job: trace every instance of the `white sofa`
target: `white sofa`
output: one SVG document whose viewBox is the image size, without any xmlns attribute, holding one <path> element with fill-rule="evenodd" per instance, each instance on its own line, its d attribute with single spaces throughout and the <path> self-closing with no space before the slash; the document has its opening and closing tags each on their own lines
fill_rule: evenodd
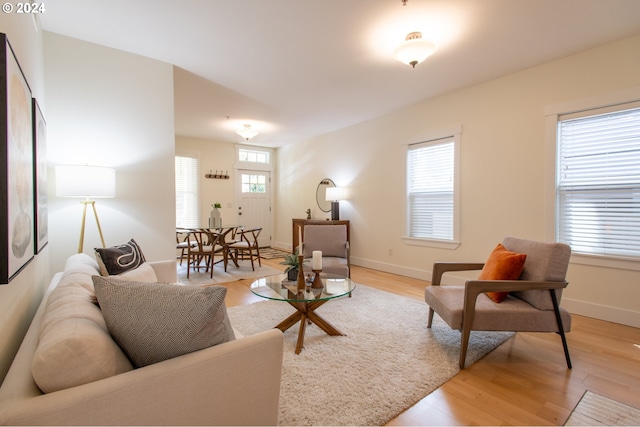
<svg viewBox="0 0 640 427">
<path fill-rule="evenodd" d="M 281 376 L 283 345 L 283 334 L 277 329 L 273 329 L 227 342 L 136 369 L 131 368 L 121 373 L 115 373 L 104 378 L 46 393 L 42 392 L 34 379 L 32 366 L 42 331 L 46 326 L 45 314 L 48 300 L 55 289 L 77 281 L 85 289 L 92 285 L 91 275 L 99 275 L 98 264 L 89 255 L 80 254 L 70 257 L 64 271 L 55 275 L 43 299 L 0 390 L 0 424 L 5 425 L 273 425 L 277 424 Z M 176 282 L 175 261 L 150 262 L 160 282 Z M 74 302 L 67 312 L 74 313 L 77 304 L 95 304 L 90 301 Z M 87 367 L 77 366 L 80 372 Z"/>
</svg>

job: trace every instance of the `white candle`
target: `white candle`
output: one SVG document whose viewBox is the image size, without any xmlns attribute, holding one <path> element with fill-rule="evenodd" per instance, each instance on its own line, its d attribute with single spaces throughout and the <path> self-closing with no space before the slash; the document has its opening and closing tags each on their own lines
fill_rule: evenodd
<svg viewBox="0 0 640 427">
<path fill-rule="evenodd" d="M 320 251 L 313 251 L 312 254 L 312 270 L 322 270 L 322 252 Z"/>
</svg>

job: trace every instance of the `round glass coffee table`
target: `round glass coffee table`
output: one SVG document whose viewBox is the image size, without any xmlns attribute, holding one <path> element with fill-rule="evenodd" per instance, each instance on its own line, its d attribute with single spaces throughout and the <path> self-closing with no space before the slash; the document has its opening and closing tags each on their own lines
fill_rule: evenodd
<svg viewBox="0 0 640 427">
<path fill-rule="evenodd" d="M 259 279 L 252 283 L 250 289 L 255 295 L 267 299 L 285 302 L 296 308 L 296 312 L 275 326 L 283 332 L 300 321 L 300 326 L 295 353 L 299 354 L 303 347 L 305 330 L 307 322 L 312 322 L 329 335 L 340 336 L 345 335 L 314 311 L 330 300 L 348 295 L 355 289 L 356 285 L 351 279 L 333 275 L 321 273 L 323 288 L 313 288 L 309 282 L 304 291 L 298 291 L 296 281 L 289 281 L 286 274 L 275 275 Z"/>
</svg>

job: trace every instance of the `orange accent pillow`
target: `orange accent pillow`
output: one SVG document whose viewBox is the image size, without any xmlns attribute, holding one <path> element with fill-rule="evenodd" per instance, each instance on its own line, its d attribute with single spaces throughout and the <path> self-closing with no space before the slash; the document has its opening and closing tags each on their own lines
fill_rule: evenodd
<svg viewBox="0 0 640 427">
<path fill-rule="evenodd" d="M 478 278 L 480 280 L 518 280 L 523 270 L 526 258 L 526 254 L 522 254 L 509 251 L 501 244 L 498 244 L 490 255 L 481 272 Z M 501 302 L 508 296 L 509 292 L 486 292 L 487 296 L 497 303 Z"/>
</svg>

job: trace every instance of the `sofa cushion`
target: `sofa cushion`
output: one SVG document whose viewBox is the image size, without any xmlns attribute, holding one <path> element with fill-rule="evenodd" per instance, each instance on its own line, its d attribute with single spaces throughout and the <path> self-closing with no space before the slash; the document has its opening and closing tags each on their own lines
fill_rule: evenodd
<svg viewBox="0 0 640 427">
<path fill-rule="evenodd" d="M 498 244 L 491 253 L 482 270 L 478 278 L 480 280 L 518 280 L 523 270 L 527 255 L 513 252 L 506 249 L 502 244 Z M 506 298 L 509 292 L 486 292 L 487 296 L 498 304 Z"/>
<path fill-rule="evenodd" d="M 100 274 L 104 276 L 115 275 L 121 274 L 127 271 L 137 268 L 146 261 L 144 256 L 139 246 L 133 238 L 125 244 L 115 246 L 108 248 L 95 248 L 96 259 L 100 267 Z"/>
<path fill-rule="evenodd" d="M 93 279 L 96 295 L 110 333 L 136 367 L 141 367 L 235 339 L 234 333 L 228 317 L 225 304 L 226 288 L 221 286 L 197 287 L 174 286 L 170 284 L 137 282 L 94 276 Z"/>
<path fill-rule="evenodd" d="M 50 293 L 41 326 L 38 345 L 34 353 L 31 368 L 34 381 L 44 393 L 48 393 L 99 380 L 134 369 L 131 363 L 110 335 L 100 309 L 93 303 L 94 297 L 89 271 L 97 275 L 97 264 L 94 268 L 79 255 L 75 261 L 67 265 L 71 268 L 63 274 L 60 284 Z M 85 254 L 89 261 L 95 262 Z"/>
</svg>

